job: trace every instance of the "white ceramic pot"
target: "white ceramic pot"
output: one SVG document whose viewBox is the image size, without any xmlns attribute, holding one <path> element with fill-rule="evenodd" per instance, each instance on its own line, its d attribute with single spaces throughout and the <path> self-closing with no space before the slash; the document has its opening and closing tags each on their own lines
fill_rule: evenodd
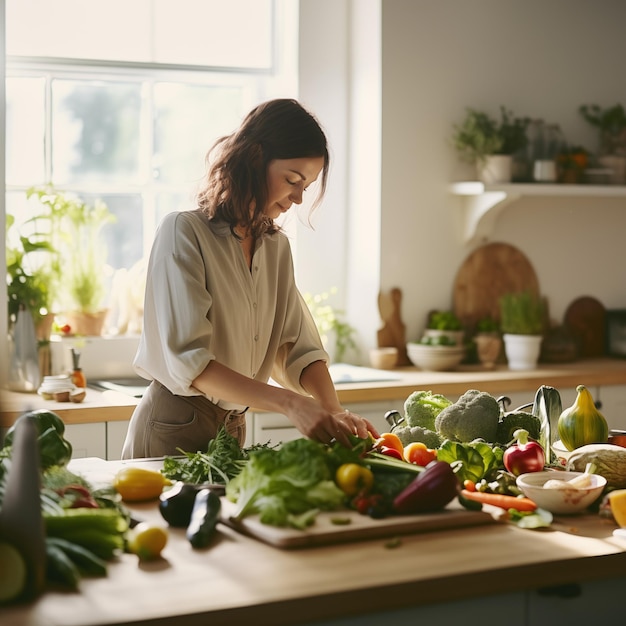
<svg viewBox="0 0 626 626">
<path fill-rule="evenodd" d="M 512 179 L 513 159 L 512 155 L 491 155 L 486 157 L 484 163 L 480 164 L 477 169 L 478 177 L 481 182 L 487 184 L 510 183 Z"/>
<path fill-rule="evenodd" d="M 543 336 L 539 335 L 526 335 L 506 334 L 503 335 L 504 347 L 509 369 L 514 370 L 531 370 L 536 368 L 539 358 Z"/>
</svg>

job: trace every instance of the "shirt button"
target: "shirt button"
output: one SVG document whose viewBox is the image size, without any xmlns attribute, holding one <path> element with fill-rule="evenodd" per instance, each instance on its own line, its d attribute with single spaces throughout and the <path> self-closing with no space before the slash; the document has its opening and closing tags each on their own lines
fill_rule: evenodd
<svg viewBox="0 0 626 626">
<path fill-rule="evenodd" d="M 254 337 L 254 341 L 258 341 L 259 338 L 258 335 L 255 335 Z"/>
<path fill-rule="evenodd" d="M 257 304 L 255 301 L 253 304 L 253 308 L 257 309 L 255 308 L 257 308 Z"/>
</svg>

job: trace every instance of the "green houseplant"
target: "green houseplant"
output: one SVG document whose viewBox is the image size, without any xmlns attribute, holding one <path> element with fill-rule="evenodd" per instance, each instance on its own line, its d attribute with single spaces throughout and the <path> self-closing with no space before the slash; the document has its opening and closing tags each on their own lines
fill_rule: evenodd
<svg viewBox="0 0 626 626">
<path fill-rule="evenodd" d="M 535 369 L 539 358 L 545 325 L 546 304 L 544 299 L 526 291 L 515 293 L 505 293 L 499 298 L 500 316 L 500 324 L 503 335 L 505 352 L 510 369 L 521 370 Z"/>
<path fill-rule="evenodd" d="M 499 121 L 485 112 L 470 108 L 466 108 L 466 115 L 462 123 L 454 126 L 453 142 L 459 156 L 463 160 L 476 166 L 479 177 L 486 182 L 509 182 L 512 174 L 512 158 L 514 154 L 526 147 L 528 140 L 526 132 L 530 119 L 515 117 L 513 113 L 505 107 L 501 105 Z M 498 167 L 504 168 L 500 171 L 493 172 Z"/>
<path fill-rule="evenodd" d="M 22 306 L 31 313 L 36 330 L 37 338 L 42 345 L 49 340 L 54 318 L 54 307 L 58 284 L 58 253 L 52 245 L 48 233 L 40 230 L 41 223 L 40 216 L 34 216 L 18 227 L 14 215 L 6 214 L 6 259 L 8 319 L 10 329 L 17 320 L 17 314 Z"/>
<path fill-rule="evenodd" d="M 68 193 L 57 190 L 51 185 L 28 189 L 27 197 L 36 199 L 44 209 L 43 217 L 49 221 L 49 235 L 51 244 L 58 252 L 59 294 L 58 292 L 59 309 L 68 320 L 73 332 L 77 334 L 100 334 L 106 311 L 104 306 L 105 282 L 106 245 L 102 237 L 102 230 L 105 225 L 115 221 L 115 217 L 103 202 L 99 201 L 89 204 L 79 198 Z"/>
<path fill-rule="evenodd" d="M 598 162 L 612 171 L 611 182 L 615 184 L 626 184 L 626 109 L 619 103 L 611 107 L 603 108 L 598 105 L 583 105 L 579 107 L 579 112 L 588 123 L 598 129 L 599 135 L 599 143 Z"/>
<path fill-rule="evenodd" d="M 313 295 L 308 293 L 302 295 L 312 315 L 326 349 L 333 348 L 331 357 L 334 362 L 342 362 L 350 349 L 356 349 L 357 345 L 354 336 L 356 332 L 355 328 L 343 319 L 343 312 L 332 306 L 328 301 L 332 294 L 337 292 L 337 288 L 333 288 L 328 292 Z"/>
</svg>

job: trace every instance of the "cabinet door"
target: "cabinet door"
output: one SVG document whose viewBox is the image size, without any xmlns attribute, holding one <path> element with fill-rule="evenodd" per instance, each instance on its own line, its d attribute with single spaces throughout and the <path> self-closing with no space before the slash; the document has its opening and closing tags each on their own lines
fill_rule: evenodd
<svg viewBox="0 0 626 626">
<path fill-rule="evenodd" d="M 106 439 L 107 443 L 106 452 L 106 456 L 107 460 L 121 460 L 121 453 L 129 424 L 129 420 L 124 421 L 112 421 L 106 423 Z"/>
<path fill-rule="evenodd" d="M 528 626 L 543 626 L 551 624 L 566 624 L 570 626 L 587 626 L 591 624 L 602 624 L 602 626 L 622 626 L 624 622 L 624 616 L 619 605 L 619 600 L 623 595 L 626 584 L 626 578 L 588 582 L 583 584 L 550 588 L 533 591 L 529 593 L 528 611 Z"/>
<path fill-rule="evenodd" d="M 106 459 L 106 432 L 105 423 L 92 423 L 90 424 L 74 424 L 66 425 L 65 433 L 65 437 L 72 445 L 73 451 L 72 458 L 98 457 L 99 458 Z"/>
<path fill-rule="evenodd" d="M 613 385 L 609 386 L 603 386 L 599 388 L 597 397 L 593 400 L 599 399 L 601 404 L 599 409 L 606 419 L 610 429 L 626 429 L 626 385 Z"/>
</svg>

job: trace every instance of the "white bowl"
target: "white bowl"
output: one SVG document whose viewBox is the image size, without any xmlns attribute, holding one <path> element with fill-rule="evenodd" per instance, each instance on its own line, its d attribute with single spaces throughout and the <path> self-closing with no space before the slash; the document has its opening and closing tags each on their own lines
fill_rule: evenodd
<svg viewBox="0 0 626 626">
<path fill-rule="evenodd" d="M 606 477 L 591 473 L 592 486 L 587 488 L 568 487 L 561 489 L 543 488 L 545 482 L 552 479 L 567 481 L 583 474 L 580 472 L 549 470 L 537 472 L 523 474 L 517 477 L 516 484 L 526 496 L 535 502 L 538 507 L 556 514 L 575 514 L 582 513 L 600 497 L 607 483 Z"/>
<path fill-rule="evenodd" d="M 423 337 L 433 338 L 437 339 L 443 337 L 447 337 L 450 342 L 453 342 L 449 345 L 454 345 L 458 347 L 463 346 L 464 332 L 463 330 L 456 331 L 448 330 L 428 329 L 428 328 L 424 330 Z"/>
<path fill-rule="evenodd" d="M 556 440 L 552 445 L 552 449 L 558 460 L 559 464 L 565 467 L 569 458 L 574 452 L 567 449 L 560 440 Z"/>
<path fill-rule="evenodd" d="M 462 346 L 434 346 L 415 343 L 407 343 L 407 353 L 409 358 L 414 365 L 425 371 L 439 371 L 454 370 L 460 363 L 463 359 L 466 349 Z"/>
</svg>

